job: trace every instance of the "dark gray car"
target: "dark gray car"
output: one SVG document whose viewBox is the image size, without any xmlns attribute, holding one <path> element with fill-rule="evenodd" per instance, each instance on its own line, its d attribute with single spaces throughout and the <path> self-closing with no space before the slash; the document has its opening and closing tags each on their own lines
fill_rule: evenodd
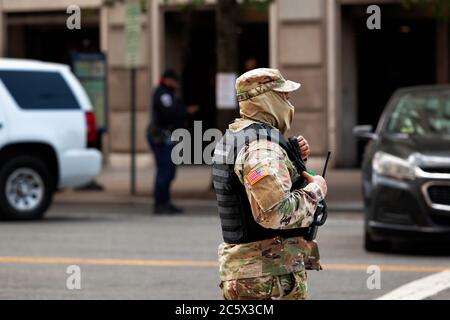
<svg viewBox="0 0 450 320">
<path fill-rule="evenodd" d="M 450 86 L 425 86 L 400 89 L 391 98 L 381 118 L 375 134 L 370 126 L 359 126 L 354 129 L 354 134 L 359 138 L 368 140 L 362 167 L 364 201 L 366 210 L 365 221 L 365 248 L 370 251 L 384 250 L 395 240 L 425 240 L 450 241 Z"/>
</svg>

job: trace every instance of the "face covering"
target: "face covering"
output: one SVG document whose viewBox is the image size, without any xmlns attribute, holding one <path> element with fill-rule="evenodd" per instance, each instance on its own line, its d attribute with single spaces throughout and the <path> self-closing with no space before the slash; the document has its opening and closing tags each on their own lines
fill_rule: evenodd
<svg viewBox="0 0 450 320">
<path fill-rule="evenodd" d="M 247 119 L 267 123 L 276 128 L 284 135 L 286 135 L 290 129 L 293 121 L 294 111 L 294 106 L 282 94 L 272 91 L 268 91 L 268 92 L 244 101 L 240 101 L 240 114 L 243 119 Z"/>
</svg>

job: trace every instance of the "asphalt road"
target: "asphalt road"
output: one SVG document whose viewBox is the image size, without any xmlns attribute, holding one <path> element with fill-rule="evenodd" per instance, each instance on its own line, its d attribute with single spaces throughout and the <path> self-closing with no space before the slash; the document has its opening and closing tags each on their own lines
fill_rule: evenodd
<svg viewBox="0 0 450 320">
<path fill-rule="evenodd" d="M 211 202 L 185 201 L 189 211 L 181 216 L 152 216 L 147 205 L 101 205 L 55 204 L 42 222 L 0 222 L 0 299 L 211 299 L 221 299 L 217 267 L 217 247 L 220 241 L 219 222 Z M 309 299 L 375 299 L 407 283 L 430 275 L 450 267 L 450 254 L 400 253 L 377 254 L 367 253 L 362 249 L 363 222 L 361 213 L 331 213 L 326 226 L 320 230 L 319 240 L 324 271 L 309 273 Z M 81 290 L 68 290 L 66 284 L 69 276 L 66 272 L 69 265 L 79 265 L 81 272 Z M 371 265 L 381 266 L 380 289 L 367 289 L 368 272 L 366 268 Z M 444 290 L 428 299 L 450 299 L 450 291 Z"/>
</svg>

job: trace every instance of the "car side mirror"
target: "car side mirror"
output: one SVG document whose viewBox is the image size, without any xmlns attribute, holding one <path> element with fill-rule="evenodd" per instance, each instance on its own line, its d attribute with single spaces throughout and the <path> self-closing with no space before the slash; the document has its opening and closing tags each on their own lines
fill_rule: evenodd
<svg viewBox="0 0 450 320">
<path fill-rule="evenodd" d="M 355 126 L 353 129 L 353 134 L 357 139 L 364 140 L 375 140 L 379 137 L 378 136 L 377 134 L 373 132 L 373 126 L 371 125 L 358 125 L 360 126 Z"/>
</svg>

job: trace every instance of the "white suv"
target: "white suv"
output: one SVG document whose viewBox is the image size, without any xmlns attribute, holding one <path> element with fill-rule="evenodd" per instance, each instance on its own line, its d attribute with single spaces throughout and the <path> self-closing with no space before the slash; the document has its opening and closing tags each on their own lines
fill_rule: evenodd
<svg viewBox="0 0 450 320">
<path fill-rule="evenodd" d="M 0 59 L 0 219 L 36 219 L 41 218 L 51 203 L 54 191 L 61 188 L 82 186 L 90 182 L 100 173 L 102 156 L 98 150 L 89 148 L 96 138 L 95 119 L 90 101 L 81 85 L 66 65 L 26 60 Z"/>
</svg>

